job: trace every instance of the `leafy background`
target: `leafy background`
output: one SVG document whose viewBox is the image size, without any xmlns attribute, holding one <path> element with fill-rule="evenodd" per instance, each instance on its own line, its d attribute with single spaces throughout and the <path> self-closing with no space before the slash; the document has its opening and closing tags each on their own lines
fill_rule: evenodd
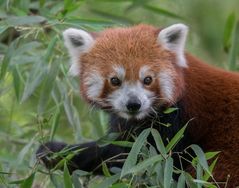
<svg viewBox="0 0 239 188">
<path fill-rule="evenodd" d="M 61 32 L 65 29 L 71 27 L 84 29 L 90 31 L 99 31 L 107 27 L 126 26 L 141 23 L 146 23 L 161 27 L 180 22 L 187 24 L 190 28 L 187 50 L 209 63 L 231 70 L 238 70 L 239 23 L 238 10 L 239 0 L 230 0 L 226 1 L 220 0 L 203 1 L 199 0 L 153 0 L 149 1 L 139 0 L 62 0 L 0 0 L 0 187 L 54 187 L 51 177 L 42 173 L 34 173 L 38 168 L 35 157 L 35 152 L 40 143 L 51 140 L 56 140 L 75 143 L 98 139 L 107 131 L 107 116 L 101 111 L 97 111 L 87 106 L 80 98 L 77 79 L 68 75 L 69 59 L 63 43 Z M 17 181 L 28 177 L 28 181 Z"/>
</svg>

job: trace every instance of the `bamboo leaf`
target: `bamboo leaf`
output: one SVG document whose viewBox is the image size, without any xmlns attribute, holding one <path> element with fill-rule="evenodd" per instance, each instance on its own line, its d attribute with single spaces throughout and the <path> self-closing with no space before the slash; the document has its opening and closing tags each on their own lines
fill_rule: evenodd
<svg viewBox="0 0 239 188">
<path fill-rule="evenodd" d="M 36 89 L 41 83 L 45 76 L 46 72 L 46 71 L 43 65 L 39 62 L 34 65 L 31 70 L 26 83 L 23 94 L 21 101 L 22 102 L 23 102 L 29 98 L 33 93 Z"/>
<path fill-rule="evenodd" d="M 196 175 L 197 179 L 200 180 L 202 179 L 203 171 L 201 165 L 198 163 L 197 162 Z M 201 184 L 197 184 L 197 188 L 202 188 L 202 185 Z"/>
<path fill-rule="evenodd" d="M 176 108 L 170 107 L 172 108 L 168 108 L 164 111 L 162 112 L 165 114 L 169 114 L 179 109 L 177 108 Z"/>
<path fill-rule="evenodd" d="M 232 32 L 235 24 L 236 16 L 235 18 L 235 14 L 234 12 L 230 14 L 227 19 L 225 26 L 223 38 L 223 46 L 226 52 L 227 52 L 231 44 L 231 40 Z"/>
<path fill-rule="evenodd" d="M 151 135 L 152 134 L 158 150 L 165 158 L 167 154 L 166 149 L 163 142 L 161 137 L 159 133 L 156 129 L 152 129 L 151 131 Z"/>
<path fill-rule="evenodd" d="M 105 179 L 100 183 L 97 185 L 92 186 L 92 188 L 108 188 L 114 183 L 118 180 L 119 180 L 120 176 L 120 174 L 116 174 L 114 175 L 109 177 Z"/>
<path fill-rule="evenodd" d="M 67 188 L 73 188 L 72 184 L 72 180 L 68 169 L 67 166 L 66 161 L 64 164 L 64 175 L 63 173 L 64 179 L 64 187 Z"/>
<path fill-rule="evenodd" d="M 18 40 L 16 40 L 12 42 L 9 47 L 1 63 L 0 79 L 0 80 L 4 78 L 7 71 L 7 69 L 9 65 L 10 61 L 12 57 L 13 52 L 14 53 L 16 46 L 18 42 Z"/>
<path fill-rule="evenodd" d="M 177 185 L 177 188 L 185 188 L 186 181 L 185 177 L 184 172 L 182 172 L 179 177 Z"/>
<path fill-rule="evenodd" d="M 35 139 L 35 137 L 33 137 L 27 145 L 25 145 L 19 153 L 17 157 L 17 160 L 18 164 L 21 164 L 26 157 L 25 158 L 26 155 L 29 151 L 34 143 Z"/>
<path fill-rule="evenodd" d="M 60 118 L 61 112 L 59 108 L 57 108 L 57 110 L 54 114 L 52 123 L 51 127 L 50 140 L 51 142 L 53 140 L 54 136 L 59 124 L 59 120 Z"/>
<path fill-rule="evenodd" d="M 174 149 L 173 148 L 180 140 L 182 138 L 186 128 L 187 128 L 188 123 L 183 127 L 182 127 L 170 141 L 168 145 L 166 146 L 166 150 L 167 154 L 170 150 Z"/>
<path fill-rule="evenodd" d="M 137 157 L 147 138 L 150 132 L 150 129 L 148 128 L 141 132 L 141 133 L 136 140 L 132 147 L 131 151 L 130 151 L 126 160 L 123 166 L 121 173 L 121 177 L 125 176 L 131 168 L 135 165 L 137 161 Z"/>
<path fill-rule="evenodd" d="M 31 175 L 22 182 L 20 188 L 31 188 L 32 187 L 35 176 L 35 173 L 32 173 Z"/>
<path fill-rule="evenodd" d="M 112 176 L 111 175 L 107 166 L 105 162 L 102 162 L 102 169 L 104 176 L 108 177 Z"/>
<path fill-rule="evenodd" d="M 194 144 L 190 146 L 198 158 L 199 163 L 207 173 L 211 176 L 212 176 L 211 172 L 209 170 L 208 164 L 204 153 L 201 148 L 197 145 Z"/>
<path fill-rule="evenodd" d="M 21 84 L 22 86 L 20 75 L 19 70 L 20 69 L 16 66 L 12 68 L 13 82 L 15 92 L 17 100 L 18 102 L 20 99 L 20 94 Z"/>
<path fill-rule="evenodd" d="M 173 159 L 170 157 L 166 159 L 166 162 L 164 170 L 164 188 L 169 188 L 171 187 L 171 183 L 173 179 L 172 174 L 173 176 Z"/>
<path fill-rule="evenodd" d="M 82 188 L 82 186 L 79 180 L 79 178 L 74 172 L 72 175 L 72 179 L 74 187 L 75 188 Z"/>
<path fill-rule="evenodd" d="M 218 158 L 217 158 L 214 160 L 213 161 L 209 167 L 209 170 L 212 174 L 214 167 L 215 169 L 216 164 L 218 160 Z M 209 173 L 206 172 L 204 176 L 203 175 L 203 180 L 208 181 L 210 177 L 211 177 Z"/>
<path fill-rule="evenodd" d="M 143 7 L 148 10 L 152 11 L 158 14 L 165 16 L 179 19 L 183 19 L 182 17 L 174 13 L 164 9 L 157 7 L 151 5 L 145 4 Z"/>
<path fill-rule="evenodd" d="M 57 62 L 52 62 L 50 69 L 46 75 L 45 81 L 43 87 L 41 89 L 41 93 L 39 99 L 38 109 L 38 113 L 40 114 L 44 113 L 46 107 L 50 99 L 51 93 L 54 83 L 55 80 L 57 76 L 59 68 L 59 64 L 58 66 Z"/>
<path fill-rule="evenodd" d="M 5 23 L 10 26 L 29 25 L 44 23 L 46 20 L 47 19 L 42 16 L 10 16 L 4 20 L 2 21 Z"/>
<path fill-rule="evenodd" d="M 151 157 L 143 161 L 135 166 L 134 166 L 126 173 L 128 174 L 132 173 L 136 173 L 141 172 L 149 166 L 153 166 L 156 162 L 163 160 L 163 157 L 161 155 L 158 155 Z"/>
<path fill-rule="evenodd" d="M 229 64 L 230 70 L 235 70 L 236 66 L 236 59 L 239 47 L 239 21 L 237 21 L 235 25 L 235 26 L 232 37 L 232 43 L 229 53 Z"/>
</svg>

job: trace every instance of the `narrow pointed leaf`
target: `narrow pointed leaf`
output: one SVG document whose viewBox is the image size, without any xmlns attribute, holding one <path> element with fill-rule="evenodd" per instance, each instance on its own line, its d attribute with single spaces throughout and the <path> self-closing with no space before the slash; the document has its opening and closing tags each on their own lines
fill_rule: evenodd
<svg viewBox="0 0 239 188">
<path fill-rule="evenodd" d="M 164 188 L 169 188 L 171 187 L 171 183 L 173 179 L 172 174 L 173 176 L 173 159 L 170 157 L 166 159 L 166 162 L 164 170 Z"/>
<path fill-rule="evenodd" d="M 166 156 L 167 155 L 166 150 L 166 149 L 163 142 L 161 137 L 159 133 L 156 129 L 152 129 L 151 131 L 151 135 L 152 134 L 158 150 L 163 156 Z"/>
<path fill-rule="evenodd" d="M 137 161 L 137 157 L 148 136 L 150 132 L 150 129 L 145 129 L 138 137 L 133 145 L 133 146 L 124 164 L 122 169 L 121 176 L 122 177 L 135 165 Z"/>
<path fill-rule="evenodd" d="M 68 169 L 67 166 L 66 161 L 64 164 L 64 175 L 63 173 L 64 179 L 64 187 L 67 188 L 73 188 L 72 184 L 72 180 Z"/>
<path fill-rule="evenodd" d="M 174 146 L 178 143 L 183 136 L 185 131 L 185 128 L 186 130 L 188 124 L 187 124 L 179 130 L 176 134 L 170 141 L 168 145 L 166 146 L 166 150 L 167 154 L 170 150 L 172 150 Z"/>
</svg>

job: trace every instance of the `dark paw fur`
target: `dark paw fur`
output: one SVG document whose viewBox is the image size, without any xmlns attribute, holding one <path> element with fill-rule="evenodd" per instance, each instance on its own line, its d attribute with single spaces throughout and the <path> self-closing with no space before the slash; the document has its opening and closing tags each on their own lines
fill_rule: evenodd
<svg viewBox="0 0 239 188">
<path fill-rule="evenodd" d="M 62 157 L 58 155 L 55 155 L 53 154 L 62 151 L 67 145 L 65 143 L 61 142 L 48 142 L 46 143 L 41 145 L 38 149 L 36 153 L 36 155 L 37 159 L 44 163 L 44 164 L 46 167 L 46 168 L 50 169 L 54 168 L 57 164 L 62 158 Z"/>
</svg>

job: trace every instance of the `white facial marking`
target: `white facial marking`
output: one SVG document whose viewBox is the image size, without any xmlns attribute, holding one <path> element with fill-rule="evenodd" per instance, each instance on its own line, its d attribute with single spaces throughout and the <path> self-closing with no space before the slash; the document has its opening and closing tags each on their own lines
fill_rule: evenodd
<svg viewBox="0 0 239 188">
<path fill-rule="evenodd" d="M 90 50 L 94 43 L 94 39 L 93 38 L 90 34 L 85 31 L 77 29 L 71 28 L 69 28 L 63 32 L 64 42 L 65 40 L 65 46 L 67 47 L 69 54 L 71 58 L 71 66 L 69 71 L 71 75 L 75 76 L 79 75 L 80 71 L 80 58 L 81 54 L 86 52 Z"/>
<path fill-rule="evenodd" d="M 174 84 L 172 78 L 169 73 L 165 72 L 160 72 L 159 74 L 160 90 L 164 101 L 171 102 L 173 102 L 173 96 Z"/>
<path fill-rule="evenodd" d="M 143 88 L 142 84 L 139 82 L 133 83 L 135 84 L 124 82 L 121 87 L 115 91 L 109 96 L 108 100 L 113 107 L 113 108 L 118 115 L 124 118 L 128 119 L 132 117 L 128 112 L 128 110 L 126 106 L 129 99 L 133 96 L 137 97 L 140 101 L 141 102 L 141 106 L 137 115 L 135 115 L 136 120 L 137 119 L 141 119 L 147 115 L 151 110 L 152 100 L 150 99 L 153 95 L 153 93 Z"/>
<path fill-rule="evenodd" d="M 114 72 L 115 70 L 116 75 L 120 80 L 124 80 L 126 72 L 123 66 L 115 66 L 117 65 L 113 66 Z"/>
<path fill-rule="evenodd" d="M 146 66 L 141 67 L 139 72 L 139 76 L 140 80 L 143 80 L 147 75 L 147 73 L 149 69 L 149 67 L 145 65 Z"/>
<path fill-rule="evenodd" d="M 184 55 L 184 51 L 186 39 L 187 38 L 188 28 L 186 25 L 182 24 L 174 24 L 160 31 L 158 37 L 158 43 L 160 44 L 167 49 L 176 53 L 177 61 L 178 65 L 182 67 L 187 67 L 187 63 Z"/>
<path fill-rule="evenodd" d="M 86 90 L 87 95 L 90 99 L 95 100 L 98 98 L 101 93 L 104 85 L 104 80 L 102 76 L 96 71 L 93 71 L 85 80 L 85 84 L 87 87 L 87 92 Z"/>
</svg>

